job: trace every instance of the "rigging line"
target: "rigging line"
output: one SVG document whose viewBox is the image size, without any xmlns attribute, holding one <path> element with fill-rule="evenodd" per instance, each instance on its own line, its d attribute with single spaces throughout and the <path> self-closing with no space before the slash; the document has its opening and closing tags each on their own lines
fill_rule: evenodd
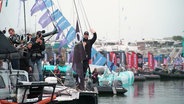
<svg viewBox="0 0 184 104">
<path fill-rule="evenodd" d="M 82 13 L 82 8 L 80 8 L 83 19 L 83 21 L 86 29 L 87 31 L 88 27 L 86 23 L 86 19 L 84 13 L 83 11 Z M 79 5 L 82 5 L 80 3 L 79 3 Z M 78 6 L 80 7 L 82 6 L 80 6 Z"/>
<path fill-rule="evenodd" d="M 78 21 L 79 31 L 81 34 L 82 36 L 83 30 L 81 20 L 82 19 L 77 18 L 76 23 L 77 23 Z M 76 26 L 78 24 L 74 25 Z"/>
<path fill-rule="evenodd" d="M 57 78 L 58 82 L 63 86 L 66 86 L 62 83 L 61 78 L 57 77 L 57 76 L 51 69 L 50 72 L 55 76 L 53 77 Z"/>
<path fill-rule="evenodd" d="M 84 6 L 82 2 L 82 0 L 81 1 L 82 9 L 85 15 L 89 28 L 91 28 L 89 21 L 87 17 L 87 16 Z"/>
<path fill-rule="evenodd" d="M 83 34 L 81 23 L 79 18 L 79 14 L 77 8 L 75 0 L 73 0 L 75 9 L 76 10 L 78 23 L 81 31 Z"/>
<path fill-rule="evenodd" d="M 61 8 L 59 4 L 59 1 L 57 0 L 57 3 L 59 7 L 59 10 L 62 12 Z"/>
<path fill-rule="evenodd" d="M 75 13 L 74 6 L 72 4 L 72 9 L 73 15 L 72 16 L 73 20 L 73 24 L 75 24 L 75 15 L 74 17 Z"/>
</svg>

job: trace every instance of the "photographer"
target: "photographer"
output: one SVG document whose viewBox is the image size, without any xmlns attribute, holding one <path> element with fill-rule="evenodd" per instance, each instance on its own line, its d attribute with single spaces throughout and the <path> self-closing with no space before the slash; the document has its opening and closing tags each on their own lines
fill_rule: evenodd
<svg viewBox="0 0 184 104">
<path fill-rule="evenodd" d="M 16 34 L 15 35 L 15 30 L 12 28 L 11 27 L 8 31 L 10 35 L 9 38 L 11 44 L 15 47 L 17 47 L 17 45 L 19 45 L 21 43 L 20 38 L 20 36 Z"/>
<path fill-rule="evenodd" d="M 45 44 L 44 40 L 42 36 L 42 32 L 40 31 L 39 30 L 36 34 L 36 37 L 31 39 L 31 40 L 33 44 L 31 50 L 31 60 L 32 68 L 34 68 L 35 62 L 37 66 L 37 70 L 39 74 L 39 80 L 42 81 L 43 79 L 43 75 L 41 67 L 42 69 L 42 59 L 44 55 L 42 53 L 45 49 Z M 35 71 L 35 69 L 32 70 Z"/>
<path fill-rule="evenodd" d="M 12 28 L 11 27 L 8 31 L 10 35 L 9 38 L 10 42 L 15 48 L 21 43 L 20 40 L 20 36 L 16 34 L 15 35 L 15 30 Z M 13 69 L 20 69 L 20 64 L 19 59 L 11 59 L 11 64 Z"/>
</svg>

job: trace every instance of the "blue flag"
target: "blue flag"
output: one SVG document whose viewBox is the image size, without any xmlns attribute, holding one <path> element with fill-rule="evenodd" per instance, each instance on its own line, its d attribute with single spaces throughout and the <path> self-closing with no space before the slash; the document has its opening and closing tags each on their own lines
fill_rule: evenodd
<svg viewBox="0 0 184 104">
<path fill-rule="evenodd" d="M 63 15 L 58 9 L 54 11 L 51 15 L 52 19 L 55 21 L 59 19 L 59 18 L 63 16 Z"/>
<path fill-rule="evenodd" d="M 54 5 L 52 4 L 54 4 L 52 0 L 43 0 L 45 4 L 46 7 L 48 8 L 52 6 Z"/>
<path fill-rule="evenodd" d="M 70 24 L 66 18 L 64 17 L 62 17 L 57 24 L 57 27 L 61 30 L 65 30 L 68 26 L 69 28 Z"/>
<path fill-rule="evenodd" d="M 48 10 L 41 16 L 40 20 L 39 18 L 39 23 L 42 27 L 43 28 L 44 28 L 52 22 L 51 18 L 49 14 L 50 14 Z"/>
<path fill-rule="evenodd" d="M 72 27 L 71 27 L 66 36 L 66 37 L 68 44 L 74 40 L 76 36 L 76 32 L 74 28 Z"/>
<path fill-rule="evenodd" d="M 93 60 L 93 64 L 96 65 L 104 65 L 106 63 L 106 59 L 101 53 L 97 53 L 95 59 Z"/>
<path fill-rule="evenodd" d="M 35 13 L 39 11 L 40 10 L 45 10 L 43 9 L 48 8 L 52 6 L 53 4 L 52 0 L 37 0 L 31 9 L 31 16 Z"/>
<path fill-rule="evenodd" d="M 58 40 L 60 36 L 63 31 L 62 30 L 58 30 L 60 31 L 58 32 L 55 40 Z"/>
<path fill-rule="evenodd" d="M 39 11 L 39 10 L 43 10 L 45 7 L 45 6 L 42 0 L 37 0 L 31 9 L 31 16 L 35 13 Z"/>
<path fill-rule="evenodd" d="M 94 57 L 97 52 L 92 46 L 91 53 L 91 57 Z"/>
</svg>

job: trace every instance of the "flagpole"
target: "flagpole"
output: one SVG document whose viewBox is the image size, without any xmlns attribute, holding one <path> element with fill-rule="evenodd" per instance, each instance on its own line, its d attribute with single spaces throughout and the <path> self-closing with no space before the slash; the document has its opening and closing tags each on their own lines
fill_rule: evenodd
<svg viewBox="0 0 184 104">
<path fill-rule="evenodd" d="M 24 24 L 25 32 L 25 37 L 26 35 L 27 31 L 26 28 L 27 30 L 26 25 L 26 15 L 25 2 L 27 0 L 22 0 L 23 2 L 24 15 Z"/>
</svg>

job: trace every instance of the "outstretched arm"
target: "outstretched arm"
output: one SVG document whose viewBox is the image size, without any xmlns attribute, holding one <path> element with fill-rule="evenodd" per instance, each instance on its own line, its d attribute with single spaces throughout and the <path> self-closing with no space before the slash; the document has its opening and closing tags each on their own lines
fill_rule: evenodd
<svg viewBox="0 0 184 104">
<path fill-rule="evenodd" d="M 95 30 L 94 29 L 90 29 L 90 32 L 93 33 L 93 38 L 91 40 L 92 45 L 96 40 L 97 38 L 97 34 Z"/>
</svg>

